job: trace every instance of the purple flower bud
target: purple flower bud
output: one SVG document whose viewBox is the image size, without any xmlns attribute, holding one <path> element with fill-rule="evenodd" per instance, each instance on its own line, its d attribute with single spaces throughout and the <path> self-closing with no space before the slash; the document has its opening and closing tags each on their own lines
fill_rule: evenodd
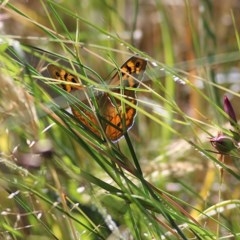
<svg viewBox="0 0 240 240">
<path fill-rule="evenodd" d="M 227 136 L 221 135 L 219 135 L 219 136 L 211 138 L 210 137 L 210 141 L 213 147 L 220 153 L 226 154 L 232 150 L 237 148 L 233 139 Z"/>
<path fill-rule="evenodd" d="M 237 121 L 235 113 L 231 103 L 226 95 L 225 97 L 224 95 L 224 110 L 228 115 L 233 122 L 236 123 L 237 123 Z"/>
</svg>

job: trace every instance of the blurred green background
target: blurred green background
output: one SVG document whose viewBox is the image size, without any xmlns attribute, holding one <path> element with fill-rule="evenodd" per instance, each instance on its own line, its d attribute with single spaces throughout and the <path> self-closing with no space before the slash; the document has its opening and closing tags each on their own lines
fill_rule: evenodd
<svg viewBox="0 0 240 240">
<path fill-rule="evenodd" d="M 230 136 L 234 135 L 223 110 L 223 96 L 228 95 L 238 118 L 239 84 L 239 54 L 240 2 L 236 0 L 222 1 L 197 0 L 193 1 L 164 1 L 158 0 L 140 1 L 78 1 L 29 1 L 0 1 L 1 72 L 1 125 L 0 132 L 1 168 L 1 189 L 2 197 L 0 201 L 1 218 L 0 231 L 1 239 L 165 239 L 231 239 L 237 239 L 239 232 L 239 183 L 238 142 L 234 153 L 226 155 L 217 154 L 208 139 L 221 133 Z M 137 91 L 138 104 L 136 121 L 128 135 L 115 144 L 99 142 L 88 135 L 61 106 L 54 105 L 50 96 L 63 96 L 63 91 L 58 90 L 46 71 L 47 64 L 60 61 L 64 68 L 74 63 L 76 67 L 91 73 L 97 80 L 108 79 L 114 68 L 119 67 L 135 53 L 149 61 L 143 83 Z M 71 96 L 64 96 L 62 105 L 71 100 Z"/>
</svg>

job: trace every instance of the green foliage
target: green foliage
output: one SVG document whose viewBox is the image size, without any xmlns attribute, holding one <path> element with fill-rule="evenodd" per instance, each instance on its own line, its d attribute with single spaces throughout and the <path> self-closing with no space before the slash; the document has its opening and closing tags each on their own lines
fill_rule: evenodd
<svg viewBox="0 0 240 240">
<path fill-rule="evenodd" d="M 239 99 L 238 90 L 230 78 L 233 67 L 239 68 L 239 28 L 237 12 L 223 10 L 232 8 L 231 1 L 222 7 L 208 1 L 201 1 L 196 5 L 187 0 L 182 6 L 171 6 L 159 0 L 151 4 L 137 1 L 57 1 L 42 0 L 29 2 L 5 1 L 1 3 L 1 10 L 8 18 L 2 20 L 4 34 L 0 36 L 0 73 L 2 86 L 0 92 L 1 126 L 0 130 L 1 170 L 1 226 L 0 237 L 5 239 L 210 239 L 238 238 L 239 234 L 239 193 L 236 189 L 239 184 L 239 131 L 237 120 L 239 114 L 234 106 Z M 85 97 L 93 101 L 92 111 L 98 114 L 98 94 L 106 92 L 126 105 L 136 108 L 138 114 L 133 127 L 117 144 L 101 138 L 84 127 L 66 108 L 75 104 L 89 110 L 80 97 L 62 90 L 60 81 L 52 79 L 47 71 L 47 64 L 53 64 L 64 69 L 82 81 Z M 124 61 L 135 54 L 148 61 L 145 77 L 136 91 L 138 102 L 137 106 L 121 96 L 117 96 L 106 83 L 111 78 L 113 69 L 117 72 Z M 225 22 L 227 17 L 232 20 L 230 26 L 222 26 L 222 30 L 229 35 L 228 39 L 217 30 L 218 18 Z M 223 96 L 226 92 L 233 100 L 227 102 L 228 108 L 223 108 Z M 225 126 L 226 119 L 230 120 L 230 126 Z M 224 80 L 218 81 L 222 75 Z"/>
</svg>

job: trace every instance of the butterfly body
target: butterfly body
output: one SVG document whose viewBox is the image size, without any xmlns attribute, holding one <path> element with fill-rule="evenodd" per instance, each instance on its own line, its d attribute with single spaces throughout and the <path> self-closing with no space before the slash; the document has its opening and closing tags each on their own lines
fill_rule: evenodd
<svg viewBox="0 0 240 240">
<path fill-rule="evenodd" d="M 132 57 L 126 62 L 122 66 L 116 74 L 111 79 L 107 85 L 112 89 L 113 94 L 105 92 L 96 96 L 97 112 L 92 111 L 93 103 L 89 102 L 89 98 L 82 101 L 88 107 L 84 107 L 80 104 L 72 105 L 71 108 L 73 114 L 83 126 L 98 136 L 102 138 L 106 137 L 114 142 L 119 140 L 133 125 L 136 114 L 136 109 L 129 105 L 137 105 L 136 95 L 134 88 L 138 88 L 141 79 L 146 67 L 147 62 L 144 60 L 136 57 Z M 48 70 L 52 78 L 71 83 L 77 83 L 78 81 L 75 76 L 62 69 L 50 64 L 48 66 Z M 62 88 L 68 92 L 72 92 L 74 90 L 82 90 L 85 88 L 80 85 L 63 83 L 65 84 L 61 84 Z M 113 96 L 115 94 L 127 101 L 122 101 L 118 98 Z M 133 88 L 133 90 L 125 89 L 126 88 Z M 101 134 L 103 129 L 105 134 Z"/>
</svg>

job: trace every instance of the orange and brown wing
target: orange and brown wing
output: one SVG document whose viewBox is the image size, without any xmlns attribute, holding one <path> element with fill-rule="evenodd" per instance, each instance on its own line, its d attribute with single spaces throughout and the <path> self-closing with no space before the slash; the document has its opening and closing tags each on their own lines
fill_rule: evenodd
<svg viewBox="0 0 240 240">
<path fill-rule="evenodd" d="M 52 78 L 62 81 L 61 86 L 64 90 L 68 92 L 72 92 L 76 90 L 82 90 L 85 88 L 84 87 L 78 84 L 79 82 L 77 78 L 77 77 L 58 67 L 54 65 L 50 64 L 49 64 L 47 68 Z M 101 137 L 101 135 L 98 129 L 99 129 L 98 122 L 94 114 L 89 110 L 89 111 L 85 108 L 81 106 L 78 104 L 79 105 L 70 106 L 73 114 L 78 120 L 84 126 L 97 135 Z M 85 100 L 81 101 L 89 107 L 88 101 Z"/>
<path fill-rule="evenodd" d="M 120 86 L 120 84 L 122 84 L 126 87 L 133 87 L 135 88 L 139 86 L 139 80 L 141 80 L 145 71 L 147 63 L 147 61 L 143 59 L 134 56 L 129 59 L 122 65 L 120 69 L 112 78 L 109 82 L 109 85 L 112 86 Z"/>
<path fill-rule="evenodd" d="M 133 125 L 136 114 L 136 109 L 125 103 L 124 112 L 120 101 L 118 99 L 105 95 L 101 100 L 101 106 L 105 106 L 102 109 L 102 116 L 106 120 L 102 122 L 107 136 L 110 140 L 115 141 L 119 140 Z M 119 87 L 122 83 L 126 87 L 137 88 L 141 79 L 146 68 L 147 62 L 144 60 L 137 57 L 132 57 L 127 61 L 125 62 L 117 73 L 112 78 L 109 83 L 110 86 Z M 134 90 L 125 89 L 123 90 L 118 89 L 113 91 L 119 94 L 123 94 L 123 97 L 136 106 L 137 102 Z"/>
<path fill-rule="evenodd" d="M 133 125 L 136 114 L 136 109 L 127 105 L 126 104 L 124 114 L 121 109 L 117 109 L 109 100 L 109 103 L 107 108 L 106 109 L 104 117 L 103 124 L 101 125 L 105 126 L 105 133 L 106 135 L 110 140 L 114 142 L 119 140 L 132 126 Z"/>
<path fill-rule="evenodd" d="M 79 90 L 83 89 L 83 86 L 79 85 L 79 81 L 78 81 L 77 77 L 69 73 L 65 70 L 58 67 L 52 64 L 49 64 L 47 67 L 49 73 L 51 77 L 57 80 L 58 80 L 62 81 L 61 86 L 65 91 L 70 92 L 74 90 Z"/>
</svg>

